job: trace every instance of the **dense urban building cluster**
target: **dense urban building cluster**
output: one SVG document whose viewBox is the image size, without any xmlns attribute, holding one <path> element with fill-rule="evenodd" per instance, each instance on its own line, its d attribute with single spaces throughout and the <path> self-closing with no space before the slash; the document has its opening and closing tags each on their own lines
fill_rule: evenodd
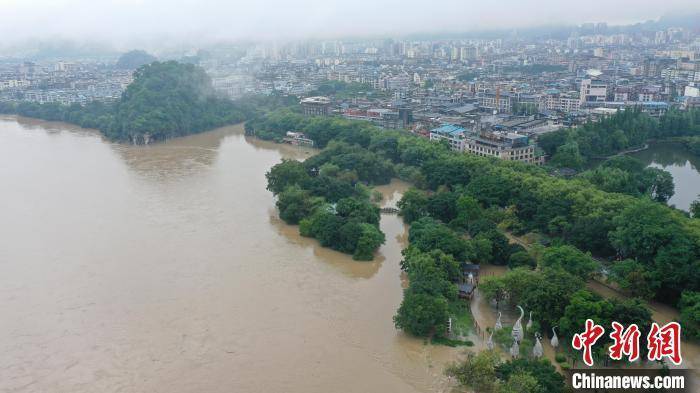
<svg viewBox="0 0 700 393">
<path fill-rule="evenodd" d="M 410 40 L 383 39 L 344 41 L 301 41 L 282 44 L 268 43 L 226 46 L 174 55 L 161 55 L 160 60 L 174 59 L 200 64 L 211 77 L 213 88 L 232 99 L 254 94 L 274 94 L 298 96 L 303 114 L 311 116 L 337 116 L 352 120 L 363 120 L 385 129 L 407 129 L 434 140 L 447 140 L 455 150 L 533 163 L 543 163 L 544 152 L 535 145 L 538 135 L 610 115 L 621 109 L 638 109 L 657 118 L 673 107 L 684 109 L 700 106 L 700 35 L 694 29 L 649 25 L 618 27 L 598 23 L 582 25 L 544 38 L 514 33 L 501 38 Z M 66 104 L 116 100 L 131 81 L 133 68 L 119 67 L 123 61 L 102 61 L 0 62 L 0 101 L 56 102 Z M 134 50 L 136 57 L 151 56 Z"/>
<path fill-rule="evenodd" d="M 120 69 L 103 63 L 68 61 L 35 62 L 31 61 L 0 63 L 0 101 L 26 101 L 38 103 L 84 104 L 94 101 L 112 101 L 118 99 L 122 93 L 133 79 L 131 70 Z"/>
</svg>

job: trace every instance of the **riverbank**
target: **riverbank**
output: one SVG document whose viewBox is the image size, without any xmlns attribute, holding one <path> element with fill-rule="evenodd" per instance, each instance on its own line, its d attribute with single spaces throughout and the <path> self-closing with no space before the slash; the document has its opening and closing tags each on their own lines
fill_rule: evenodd
<svg viewBox="0 0 700 393">
<path fill-rule="evenodd" d="M 296 147 L 266 143 L 244 136 L 241 124 L 144 147 L 109 143 L 98 134 L 74 126 L 0 119 L 0 177 L 3 183 L 0 204 L 8 206 L 0 226 L 0 258 L 5 264 L 0 281 L 0 306 L 4 311 L 4 321 L 0 326 L 0 390 L 19 392 L 50 391 L 58 393 L 109 392 L 124 390 L 182 393 L 191 391 L 325 393 L 339 388 L 351 393 L 372 391 L 429 393 L 448 391 L 450 384 L 442 374 L 443 365 L 455 359 L 458 349 L 428 345 L 395 329 L 391 318 L 402 299 L 402 275 L 399 263 L 407 232 L 399 216 L 383 215 L 380 224 L 387 237 L 374 262 L 360 262 L 319 246 L 278 219 L 272 195 L 265 189 L 264 173 L 283 158 L 303 159 L 308 153 Z M 387 185 L 384 201 L 398 201 L 404 186 Z"/>
</svg>

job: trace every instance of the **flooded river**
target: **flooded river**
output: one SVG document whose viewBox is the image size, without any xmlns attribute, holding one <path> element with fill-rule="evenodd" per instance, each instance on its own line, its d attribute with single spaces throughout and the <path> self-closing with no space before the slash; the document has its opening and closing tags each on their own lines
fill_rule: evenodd
<svg viewBox="0 0 700 393">
<path fill-rule="evenodd" d="M 456 349 L 428 346 L 395 330 L 391 319 L 403 296 L 399 256 L 406 240 L 406 228 L 398 216 L 384 215 L 380 224 L 388 239 L 373 262 L 354 262 L 350 257 L 321 247 L 278 219 L 272 195 L 266 191 L 264 173 L 283 158 L 305 158 L 311 152 L 245 138 L 239 125 L 147 147 L 133 147 L 107 143 L 98 134 L 66 125 L 5 117 L 0 119 L 0 362 L 0 391 L 5 392 L 393 392 L 441 392 L 448 388 L 442 373 L 443 364 L 456 356 Z M 406 184 L 395 182 L 379 189 L 386 195 L 385 204 L 395 203 Z"/>
</svg>

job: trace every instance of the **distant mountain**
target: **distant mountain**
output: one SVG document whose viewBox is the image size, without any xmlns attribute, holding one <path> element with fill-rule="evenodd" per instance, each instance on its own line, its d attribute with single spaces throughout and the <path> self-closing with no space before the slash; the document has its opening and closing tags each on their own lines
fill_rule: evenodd
<svg viewBox="0 0 700 393">
<path fill-rule="evenodd" d="M 144 65 L 149 64 L 157 60 L 157 58 L 142 50 L 132 50 L 121 55 L 118 60 L 116 64 L 116 68 L 121 69 L 136 69 Z"/>
</svg>

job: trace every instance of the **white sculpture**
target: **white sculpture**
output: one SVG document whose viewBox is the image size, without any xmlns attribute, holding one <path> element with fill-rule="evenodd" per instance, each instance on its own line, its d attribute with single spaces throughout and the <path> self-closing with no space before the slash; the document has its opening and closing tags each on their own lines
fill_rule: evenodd
<svg viewBox="0 0 700 393">
<path fill-rule="evenodd" d="M 495 329 L 496 331 L 502 329 L 501 314 L 503 314 L 499 311 L 497 320 L 494 327 L 494 331 Z"/>
<path fill-rule="evenodd" d="M 558 346 L 559 345 L 559 341 L 555 330 L 556 326 L 555 325 L 552 329 L 553 335 L 550 342 L 552 347 L 556 349 Z"/>
<path fill-rule="evenodd" d="M 493 334 L 493 330 L 490 334 L 489 338 L 486 344 L 488 350 L 492 350 L 494 349 Z"/>
<path fill-rule="evenodd" d="M 526 330 L 529 331 L 532 327 L 533 322 L 532 321 L 532 311 L 530 311 L 529 315 L 529 319 L 526 325 Z"/>
<path fill-rule="evenodd" d="M 533 348 L 533 357 L 538 358 L 542 357 L 543 355 L 543 347 L 540 340 L 539 333 L 536 337 L 536 342 Z"/>
<path fill-rule="evenodd" d="M 524 315 L 524 311 L 522 307 L 521 306 L 517 306 L 519 309 L 521 314 L 517 321 L 515 323 L 512 330 L 512 337 L 518 342 L 522 341 L 524 334 L 522 326 L 521 321 Z"/>
<path fill-rule="evenodd" d="M 510 349 L 510 353 L 513 358 L 514 358 L 518 357 L 519 353 L 519 347 L 518 342 L 514 340 L 512 347 Z"/>
</svg>

